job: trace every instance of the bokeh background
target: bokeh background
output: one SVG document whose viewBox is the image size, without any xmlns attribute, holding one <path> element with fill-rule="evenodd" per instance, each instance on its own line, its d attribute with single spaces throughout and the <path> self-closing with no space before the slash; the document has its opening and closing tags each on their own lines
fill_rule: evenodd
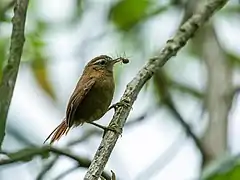
<svg viewBox="0 0 240 180">
<path fill-rule="evenodd" d="M 110 169 L 114 171 L 118 179 L 125 180 L 156 180 L 163 179 L 194 180 L 199 179 L 205 168 L 217 169 L 209 179 L 240 179 L 240 169 L 238 155 L 240 151 L 239 131 L 240 123 L 239 94 L 240 80 L 240 3 L 236 0 L 231 0 L 228 4 L 209 21 L 184 48 L 163 67 L 144 87 L 134 105 L 122 136 L 118 141 L 105 170 L 110 173 Z M 36 0 L 30 2 L 27 15 L 25 36 L 26 40 L 17 81 L 8 117 L 6 133 L 3 149 L 12 152 L 31 146 L 42 146 L 43 141 L 48 135 L 64 118 L 66 105 L 76 83 L 81 74 L 84 67 L 89 60 L 101 54 L 105 54 L 115 57 L 123 56 L 130 59 L 130 63 L 126 65 L 122 64 L 115 67 L 115 74 L 116 88 L 113 103 L 119 100 L 127 84 L 150 57 L 155 56 L 164 46 L 166 41 L 173 36 L 181 24 L 185 22 L 203 1 L 191 0 L 73 0 L 64 1 L 52 0 Z M 86 168 L 76 168 L 75 162 L 68 158 L 52 156 L 44 159 L 37 157 L 26 163 L 20 163 L 0 167 L 0 180 L 20 179 L 29 180 L 37 179 L 50 180 L 83 179 Z M 87 124 L 79 128 L 73 129 L 67 136 L 62 138 L 55 146 L 69 149 L 80 156 L 92 159 L 99 144 L 102 136 L 98 129 Z M 14 0 L 0 0 L 0 77 L 8 56 L 11 31 L 11 21 Z M 182 120 L 188 123 L 201 145 L 197 146 L 192 137 L 187 135 L 186 131 L 187 127 Z M 105 125 L 111 120 L 114 111 L 109 111 L 98 123 Z M 39 179 L 39 175 L 49 163 L 53 164 L 47 173 Z M 221 166 L 221 161 L 226 158 L 228 163 Z M 203 148 L 204 152 L 200 151 L 199 147 Z"/>
</svg>

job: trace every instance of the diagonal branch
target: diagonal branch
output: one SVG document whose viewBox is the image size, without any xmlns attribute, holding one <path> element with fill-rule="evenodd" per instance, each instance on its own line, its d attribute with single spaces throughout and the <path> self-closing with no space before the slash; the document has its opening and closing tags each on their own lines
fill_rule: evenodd
<svg viewBox="0 0 240 180">
<path fill-rule="evenodd" d="M 130 106 L 123 107 L 123 106 L 117 108 L 114 115 L 113 119 L 111 121 L 109 126 L 118 126 L 118 128 L 122 129 L 130 112 L 132 106 L 144 84 L 151 78 L 156 71 L 168 61 L 171 57 L 176 55 L 179 50 L 185 45 L 190 38 L 194 35 L 198 28 L 202 26 L 213 14 L 216 10 L 222 8 L 226 4 L 227 0 L 209 0 L 208 3 L 192 16 L 187 22 L 182 25 L 177 33 L 174 38 L 169 40 L 164 48 L 157 57 L 151 58 L 145 66 L 141 69 L 133 80 L 128 84 L 126 89 L 121 99 L 121 101 L 129 104 Z M 108 131 L 103 138 L 91 164 L 85 176 L 84 180 L 97 180 L 100 176 L 103 171 L 106 164 L 117 141 L 119 134 L 112 131 Z"/>
<path fill-rule="evenodd" d="M 16 0 L 15 3 L 14 12 L 14 16 L 12 20 L 13 25 L 11 38 L 10 53 L 8 61 L 6 66 L 3 71 L 3 76 L 1 81 L 0 79 L 0 134 L 0 150 L 1 148 L 5 133 L 5 129 L 7 116 L 13 93 L 15 85 L 19 67 L 23 47 L 25 39 L 24 36 L 25 23 L 28 4 L 28 0 Z"/>
</svg>

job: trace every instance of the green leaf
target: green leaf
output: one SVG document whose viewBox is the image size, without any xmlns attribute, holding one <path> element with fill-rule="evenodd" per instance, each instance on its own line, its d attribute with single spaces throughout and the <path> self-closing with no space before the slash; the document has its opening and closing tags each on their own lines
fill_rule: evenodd
<svg viewBox="0 0 240 180">
<path fill-rule="evenodd" d="M 147 12 L 151 4 L 152 4 L 150 0 L 122 0 L 118 2 L 110 9 L 109 15 L 109 19 L 121 30 L 127 31 L 128 30 L 138 23 L 142 18 L 147 15 Z"/>
</svg>

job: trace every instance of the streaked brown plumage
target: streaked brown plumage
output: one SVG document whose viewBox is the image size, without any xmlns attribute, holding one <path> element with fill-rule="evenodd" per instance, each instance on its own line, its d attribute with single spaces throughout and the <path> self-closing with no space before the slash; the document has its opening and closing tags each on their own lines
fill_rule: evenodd
<svg viewBox="0 0 240 180">
<path fill-rule="evenodd" d="M 60 125 L 47 137 L 46 141 L 51 137 L 50 144 L 60 139 L 62 135 L 67 134 L 71 127 L 75 127 L 81 125 L 86 122 L 92 122 L 101 118 L 107 111 L 111 103 L 113 97 L 115 86 L 113 76 L 113 67 L 115 63 L 122 61 L 126 63 L 123 58 L 118 58 L 114 60 L 110 57 L 106 55 L 101 55 L 91 60 L 86 66 L 81 77 L 78 82 L 74 91 L 70 98 L 68 103 L 66 112 L 66 116 Z"/>
</svg>

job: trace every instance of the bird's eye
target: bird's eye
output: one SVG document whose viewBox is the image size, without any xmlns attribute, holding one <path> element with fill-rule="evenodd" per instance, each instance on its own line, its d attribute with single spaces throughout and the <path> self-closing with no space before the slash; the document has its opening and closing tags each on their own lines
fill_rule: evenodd
<svg viewBox="0 0 240 180">
<path fill-rule="evenodd" d="M 102 60 L 100 61 L 99 62 L 100 65 L 105 65 L 106 64 L 106 60 Z"/>
</svg>

